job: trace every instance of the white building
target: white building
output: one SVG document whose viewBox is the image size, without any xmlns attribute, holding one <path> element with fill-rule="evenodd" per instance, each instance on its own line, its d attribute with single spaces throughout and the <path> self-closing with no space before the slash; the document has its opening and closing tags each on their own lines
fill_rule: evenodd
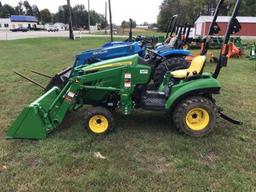
<svg viewBox="0 0 256 192">
<path fill-rule="evenodd" d="M 60 31 L 63 31 L 68 29 L 70 27 L 66 24 L 62 23 L 55 23 L 54 26 L 55 27 Z"/>
<path fill-rule="evenodd" d="M 137 29 L 141 29 L 148 30 L 149 28 L 149 26 L 144 25 L 146 26 L 142 25 L 137 25 L 136 27 Z"/>
<path fill-rule="evenodd" d="M 20 27 L 31 28 L 37 28 L 37 24 L 38 20 L 37 21 L 36 17 L 32 16 L 14 15 L 13 15 L 9 18 L 0 18 L 0 30 L 6 30 L 15 29 Z"/>
<path fill-rule="evenodd" d="M 13 29 L 21 27 L 30 28 L 37 28 L 38 19 L 37 21 L 36 17 L 32 16 L 16 15 L 12 15 L 10 18 L 11 22 L 11 26 L 10 29 Z"/>
<path fill-rule="evenodd" d="M 47 29 L 51 27 L 53 27 L 59 30 L 60 31 L 64 31 L 69 29 L 69 25 L 62 23 L 54 23 L 56 24 L 50 23 L 46 23 L 44 26 L 45 29 Z"/>
<path fill-rule="evenodd" d="M 11 21 L 10 18 L 0 18 L 0 30 L 9 30 L 10 28 Z"/>
</svg>

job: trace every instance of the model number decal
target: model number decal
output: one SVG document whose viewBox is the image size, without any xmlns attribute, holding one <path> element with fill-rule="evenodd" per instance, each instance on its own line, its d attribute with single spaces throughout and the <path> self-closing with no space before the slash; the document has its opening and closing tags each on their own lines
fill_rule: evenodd
<svg viewBox="0 0 256 192">
<path fill-rule="evenodd" d="M 140 72 L 140 74 L 148 74 L 148 70 L 146 69 L 141 69 Z"/>
<path fill-rule="evenodd" d="M 96 51 L 92 53 L 94 54 L 92 55 L 97 55 L 101 54 L 108 53 L 108 51 Z"/>
</svg>

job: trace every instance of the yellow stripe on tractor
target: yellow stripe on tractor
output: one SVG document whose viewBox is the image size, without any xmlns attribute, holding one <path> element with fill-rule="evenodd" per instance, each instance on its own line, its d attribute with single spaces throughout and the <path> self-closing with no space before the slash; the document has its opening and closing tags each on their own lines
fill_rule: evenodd
<svg viewBox="0 0 256 192">
<path fill-rule="evenodd" d="M 125 62 L 113 63 L 100 66 L 93 67 L 85 71 L 91 71 L 103 69 L 110 68 L 119 67 L 127 65 L 132 65 L 132 61 L 129 61 Z"/>
</svg>

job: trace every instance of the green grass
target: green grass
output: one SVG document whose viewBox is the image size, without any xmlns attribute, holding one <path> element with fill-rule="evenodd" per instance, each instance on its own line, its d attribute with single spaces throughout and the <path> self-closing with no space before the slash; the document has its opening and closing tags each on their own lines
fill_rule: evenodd
<svg viewBox="0 0 256 192">
<path fill-rule="evenodd" d="M 40 89 L 16 76 L 12 71 L 16 70 L 26 74 L 30 74 L 34 79 L 46 83 L 47 79 L 40 78 L 30 73 L 32 69 L 46 73 L 53 74 L 73 63 L 74 55 L 88 48 L 94 48 L 107 41 L 103 38 L 86 38 L 75 41 L 71 41 L 61 38 L 48 38 L 44 39 L 35 39 L 8 41 L 0 42 L 0 162 L 0 192 L 11 191 L 226 191 L 256 191 L 256 93 L 255 87 L 256 83 L 256 71 L 254 71 L 254 64 L 246 59 L 230 59 L 228 68 L 223 69 L 219 78 L 223 86 L 221 94 L 216 97 L 217 101 L 228 113 L 244 122 L 244 126 L 236 126 L 227 122 L 220 120 L 211 134 L 206 137 L 197 139 L 181 135 L 171 126 L 169 117 L 161 113 L 154 113 L 138 111 L 127 117 L 115 113 L 115 133 L 102 137 L 95 137 L 87 135 L 82 125 L 83 111 L 69 114 L 66 118 L 64 125 L 46 139 L 40 141 L 18 140 L 9 141 L 5 140 L 5 135 L 8 128 L 24 106 L 36 99 L 41 93 Z M 99 152 L 107 158 L 106 160 L 94 159 L 94 152 Z M 214 64 L 208 64 L 207 70 L 211 70 Z"/>
</svg>

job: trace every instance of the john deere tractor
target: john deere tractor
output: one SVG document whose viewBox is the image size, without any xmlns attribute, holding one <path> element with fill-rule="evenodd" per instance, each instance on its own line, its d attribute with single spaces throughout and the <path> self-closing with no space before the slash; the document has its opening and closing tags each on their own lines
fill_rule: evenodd
<svg viewBox="0 0 256 192">
<path fill-rule="evenodd" d="M 237 0 L 233 13 L 228 26 L 218 63 L 215 70 L 212 74 L 203 72 L 206 61 L 206 57 L 203 55 L 194 58 L 189 68 L 185 69 L 179 69 L 172 71 L 168 71 L 165 75 L 163 82 L 158 90 L 152 90 L 147 88 L 151 80 L 151 68 L 149 64 L 145 63 L 137 54 L 130 56 L 103 61 L 98 63 L 82 67 L 78 67 L 74 69 L 74 75 L 67 83 L 63 89 L 54 87 L 42 96 L 25 108 L 15 121 L 7 133 L 7 139 L 21 138 L 28 139 L 41 139 L 46 138 L 48 134 L 61 124 L 68 111 L 73 110 L 77 110 L 85 105 L 91 105 L 91 108 L 86 111 L 84 115 L 84 119 L 85 129 L 94 134 L 99 135 L 111 132 L 115 126 L 114 119 L 111 111 L 118 110 L 124 115 L 128 115 L 138 108 L 153 111 L 163 111 L 170 114 L 177 129 L 183 133 L 195 137 L 205 136 L 213 129 L 216 124 L 216 119 L 219 116 L 233 123 L 240 124 L 240 122 L 236 121 L 225 115 L 217 105 L 213 97 L 214 94 L 220 94 L 221 86 L 217 79 L 222 67 L 227 65 L 228 57 L 227 59 L 228 43 L 231 35 L 239 31 L 241 27 L 236 18 L 240 5 L 240 0 Z M 219 5 L 223 3 L 224 0 L 220 0 Z"/>
</svg>

